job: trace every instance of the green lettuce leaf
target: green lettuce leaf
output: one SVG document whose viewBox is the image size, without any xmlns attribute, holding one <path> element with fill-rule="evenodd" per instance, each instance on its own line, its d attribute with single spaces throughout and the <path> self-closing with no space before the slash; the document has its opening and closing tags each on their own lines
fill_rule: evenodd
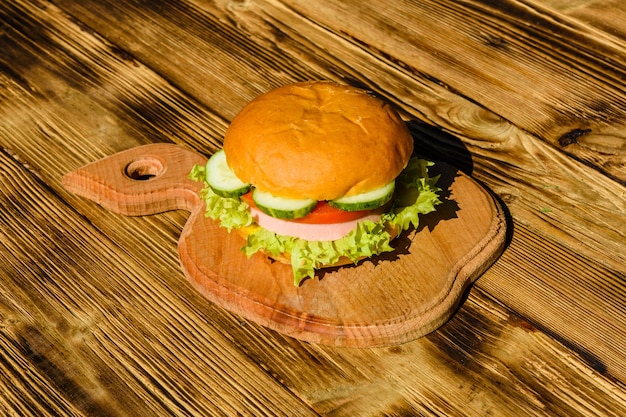
<svg viewBox="0 0 626 417">
<path fill-rule="evenodd" d="M 394 250 L 391 244 L 391 236 L 386 230 L 386 225 L 390 224 L 402 231 L 419 226 L 419 215 L 429 213 L 435 210 L 435 206 L 441 203 L 437 193 L 441 190 L 435 186 L 439 177 L 428 177 L 428 167 L 434 163 L 413 157 L 396 181 L 396 195 L 392 208 L 377 223 L 369 220 L 361 222 L 347 235 L 335 241 L 312 241 L 276 234 L 264 228 L 259 228 L 249 235 L 242 251 L 249 257 L 259 251 L 275 256 L 290 252 L 294 283 L 297 287 L 305 277 L 314 278 L 316 269 L 323 265 L 336 263 L 342 258 L 347 258 L 355 263 L 362 257 L 369 257 Z M 247 204 L 239 199 L 221 197 L 214 193 L 206 183 L 204 166 L 195 165 L 189 176 L 192 180 L 205 182 L 200 195 L 206 204 L 206 216 L 219 222 L 222 227 L 230 230 L 252 225 L 253 219 L 249 212 Z"/>
<path fill-rule="evenodd" d="M 295 286 L 299 285 L 302 280 L 307 277 L 314 278 L 316 269 L 324 265 L 334 264 L 344 257 L 355 263 L 363 256 L 368 257 L 385 252 L 394 251 L 390 244 L 391 236 L 385 229 L 383 222 L 374 222 L 367 220 L 359 223 L 357 227 L 347 235 L 337 240 L 331 241 L 310 241 L 298 238 L 276 234 L 264 228 L 260 228 L 255 232 L 249 235 L 246 244 L 242 249 L 248 258 L 258 251 L 263 251 L 268 254 L 276 256 L 286 252 L 290 254 Z"/>
<path fill-rule="evenodd" d="M 206 170 L 204 165 L 195 165 L 189 175 L 190 179 L 204 182 L 205 186 L 200 192 L 200 196 L 205 202 L 206 207 L 205 216 L 210 218 L 219 222 L 222 227 L 226 228 L 229 232 L 233 229 L 238 229 L 253 224 L 253 219 L 248 209 L 248 205 L 237 198 L 225 198 L 218 195 L 209 187 L 205 180 L 205 174 Z"/>
<path fill-rule="evenodd" d="M 438 193 L 442 190 L 435 185 L 441 176 L 429 177 L 428 172 L 428 167 L 433 166 L 433 162 L 417 158 L 412 158 L 406 167 L 399 176 L 396 182 L 396 194 L 393 207 L 389 212 L 384 215 L 382 220 L 394 225 L 403 231 L 412 226 L 417 229 L 419 222 L 419 214 L 426 214 L 436 210 L 435 206 L 441 203 Z"/>
</svg>

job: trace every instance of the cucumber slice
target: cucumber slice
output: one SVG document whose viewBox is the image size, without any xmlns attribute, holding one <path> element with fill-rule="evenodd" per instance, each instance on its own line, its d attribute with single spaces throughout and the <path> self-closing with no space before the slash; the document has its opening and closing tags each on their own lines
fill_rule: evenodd
<svg viewBox="0 0 626 417">
<path fill-rule="evenodd" d="M 233 171 L 228 167 L 225 154 L 223 150 L 219 150 L 210 157 L 206 164 L 206 181 L 213 191 L 222 197 L 228 197 L 233 198 L 238 197 L 246 193 L 250 188 L 250 184 L 244 182 L 237 178 Z"/>
<path fill-rule="evenodd" d="M 252 193 L 252 198 L 259 209 L 270 216 L 282 219 L 294 219 L 306 216 L 309 213 L 315 208 L 317 201 L 312 199 L 292 199 L 275 196 L 268 192 L 254 189 Z"/>
<path fill-rule="evenodd" d="M 395 188 L 395 181 L 392 181 L 382 187 L 363 193 L 347 197 L 343 197 L 327 202 L 334 207 L 346 211 L 350 211 L 371 210 L 382 206 L 392 199 Z"/>
</svg>

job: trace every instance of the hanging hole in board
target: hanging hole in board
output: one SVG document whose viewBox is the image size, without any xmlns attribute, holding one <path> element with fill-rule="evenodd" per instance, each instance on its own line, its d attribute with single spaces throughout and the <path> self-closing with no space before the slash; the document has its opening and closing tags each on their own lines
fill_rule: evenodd
<svg viewBox="0 0 626 417">
<path fill-rule="evenodd" d="M 159 159 L 152 157 L 146 157 L 130 162 L 125 169 L 125 173 L 128 178 L 139 181 L 147 181 L 155 178 L 161 175 L 164 171 L 164 165 Z"/>
</svg>

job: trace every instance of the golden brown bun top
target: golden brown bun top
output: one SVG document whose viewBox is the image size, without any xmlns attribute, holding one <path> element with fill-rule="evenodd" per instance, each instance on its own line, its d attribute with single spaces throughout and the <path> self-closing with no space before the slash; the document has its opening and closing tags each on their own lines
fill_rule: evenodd
<svg viewBox="0 0 626 417">
<path fill-rule="evenodd" d="M 387 104 L 362 90 L 329 82 L 307 82 L 288 85 L 263 94 L 247 104 L 233 120 L 224 137 L 224 148 L 228 165 L 240 179 L 275 195 L 290 198 L 311 198 L 317 200 L 328 200 L 369 191 L 384 185 L 397 177 L 408 161 L 413 150 L 413 141 L 406 125 L 397 113 Z"/>
</svg>

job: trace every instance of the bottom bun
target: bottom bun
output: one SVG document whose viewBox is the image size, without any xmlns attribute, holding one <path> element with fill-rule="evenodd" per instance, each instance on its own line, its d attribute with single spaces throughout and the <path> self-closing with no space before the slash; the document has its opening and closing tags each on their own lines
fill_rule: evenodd
<svg viewBox="0 0 626 417">
<path fill-rule="evenodd" d="M 330 264 L 322 264 L 315 269 L 320 269 L 336 267 L 355 264 L 364 259 L 369 258 L 364 256 L 359 258 L 356 262 L 347 257 L 340 258 L 337 262 Z M 262 251 L 264 255 L 273 260 L 284 264 L 291 265 L 291 255 L 287 252 L 276 255 L 272 255 Z M 255 225 L 242 228 L 236 230 L 237 232 L 245 241 L 249 235 L 255 232 L 259 226 Z M 392 240 L 396 238 L 399 235 L 397 227 L 390 225 L 386 225 L 384 230 L 390 234 Z"/>
</svg>

